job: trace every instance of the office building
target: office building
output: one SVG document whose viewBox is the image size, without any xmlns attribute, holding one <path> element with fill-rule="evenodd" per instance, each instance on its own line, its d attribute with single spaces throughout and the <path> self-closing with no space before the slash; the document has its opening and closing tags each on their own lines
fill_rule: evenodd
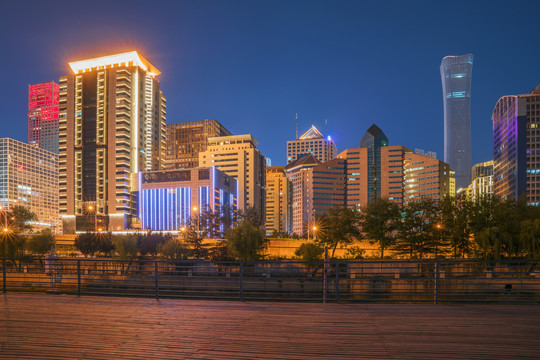
<svg viewBox="0 0 540 360">
<path fill-rule="evenodd" d="M 60 78 L 59 141 L 60 211 L 64 233 L 93 230 L 98 227 L 112 231 L 123 230 L 138 222 L 138 172 L 164 169 L 166 146 L 166 101 L 156 77 L 161 73 L 153 65 L 135 51 L 124 53 L 68 63 L 73 73 Z"/>
<path fill-rule="evenodd" d="M 503 199 L 516 199 L 525 196 L 528 204 L 536 206 L 540 205 L 540 101 L 540 84 L 529 94 L 505 96 L 500 98 L 493 111 L 492 119 L 493 123 L 493 152 L 494 156 L 493 165 L 493 194 Z"/>
<path fill-rule="evenodd" d="M 337 154 L 337 149 L 335 144 L 329 135 L 326 139 L 314 125 L 311 128 L 296 140 L 287 142 L 287 164 L 289 164 L 300 158 L 310 154 L 314 155 L 319 161 L 324 162 L 334 159 Z"/>
<path fill-rule="evenodd" d="M 55 233 L 59 233 L 61 229 L 58 202 L 58 155 L 52 152 L 8 138 L 1 138 L 0 143 L 0 204 L 9 211 L 14 205 L 23 206 L 37 215 L 37 220 L 30 223 L 36 231 L 49 227 Z"/>
<path fill-rule="evenodd" d="M 417 201 L 426 198 L 430 198 L 437 201 L 450 194 L 450 169 L 449 165 L 435 158 L 410 152 L 406 154 L 403 171 L 403 189 L 404 205 L 412 201 Z"/>
<path fill-rule="evenodd" d="M 443 59 L 440 68 L 443 94 L 444 114 L 444 160 L 455 173 L 456 188 L 466 188 L 471 183 L 471 83 L 473 60 L 473 54 L 467 54 L 460 56 L 448 56 Z"/>
<path fill-rule="evenodd" d="M 265 195 L 266 163 L 265 158 L 257 148 L 258 142 L 250 135 L 233 135 L 235 136 L 213 137 L 208 139 L 207 150 L 199 153 L 199 163 L 201 167 L 208 167 L 215 166 L 220 170 L 238 180 L 238 206 L 240 210 L 245 210 L 249 207 L 257 211 L 260 216 L 261 222 L 264 225 L 265 207 Z"/>
<path fill-rule="evenodd" d="M 175 170 L 140 172 L 140 216 L 142 228 L 154 231 L 177 231 L 183 226 L 197 226 L 200 233 L 212 238 L 217 237 L 222 237 L 225 231 L 225 222 L 215 221 L 216 217 L 228 217 L 230 222 L 235 222 L 237 213 L 237 181 L 214 167 L 208 168 L 194 168 L 183 170 Z"/>
<path fill-rule="evenodd" d="M 28 100 L 28 143 L 49 151 L 58 154 L 58 148 L 59 140 L 58 136 L 59 104 L 59 85 L 54 82 L 49 82 L 29 85 Z"/>
<path fill-rule="evenodd" d="M 377 125 L 373 124 L 365 133 L 360 142 L 360 148 L 364 148 L 367 149 L 367 172 L 366 170 L 368 191 L 367 196 L 367 201 L 381 197 L 381 149 L 389 144 L 387 137 Z"/>
<path fill-rule="evenodd" d="M 480 163 L 474 165 L 472 169 L 472 173 L 473 179 L 471 185 L 472 195 L 472 199 L 475 200 L 481 199 L 482 197 L 489 196 L 493 195 L 493 161 L 489 161 Z"/>
<path fill-rule="evenodd" d="M 266 224 L 265 228 L 268 235 L 271 235 L 274 231 L 280 233 L 292 233 L 292 210 L 291 206 L 292 188 L 290 180 L 286 176 L 284 166 L 276 166 L 274 167 L 266 167 Z"/>
<path fill-rule="evenodd" d="M 167 146 L 166 169 L 185 169 L 199 166 L 199 153 L 206 151 L 209 138 L 214 137 L 228 136 L 232 135 L 225 127 L 216 120 L 206 120 L 171 124 L 167 124 Z"/>
</svg>

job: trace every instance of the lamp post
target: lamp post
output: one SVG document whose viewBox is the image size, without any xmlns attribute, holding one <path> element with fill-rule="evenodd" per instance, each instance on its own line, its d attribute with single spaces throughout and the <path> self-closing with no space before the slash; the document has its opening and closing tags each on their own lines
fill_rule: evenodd
<svg viewBox="0 0 540 360">
<path fill-rule="evenodd" d="M 316 234 L 317 226 L 313 226 L 313 239 L 316 240 Z"/>
<path fill-rule="evenodd" d="M 441 233 L 442 225 L 439 223 L 437 223 L 436 226 L 438 234 L 438 242 L 435 243 L 435 259 L 437 258 L 438 252 L 438 247 L 439 243 L 442 243 L 442 238 Z"/>
</svg>

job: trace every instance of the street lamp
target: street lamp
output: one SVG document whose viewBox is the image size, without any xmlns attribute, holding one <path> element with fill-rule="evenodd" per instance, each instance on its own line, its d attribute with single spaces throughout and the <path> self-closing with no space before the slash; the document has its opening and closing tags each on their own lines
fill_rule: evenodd
<svg viewBox="0 0 540 360">
<path fill-rule="evenodd" d="M 316 234 L 317 226 L 313 226 L 313 239 L 316 240 Z"/>
</svg>

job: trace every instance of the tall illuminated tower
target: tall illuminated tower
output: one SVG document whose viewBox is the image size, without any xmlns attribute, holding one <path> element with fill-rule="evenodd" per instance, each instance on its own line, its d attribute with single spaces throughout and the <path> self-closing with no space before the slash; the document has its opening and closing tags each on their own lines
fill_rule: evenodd
<svg viewBox="0 0 540 360">
<path fill-rule="evenodd" d="M 68 63 L 73 73 L 60 78 L 59 161 L 60 214 L 62 218 L 64 233 L 99 229 L 115 231 L 128 228 L 138 221 L 138 172 L 164 169 L 166 148 L 166 102 L 156 78 L 160 73 L 153 65 L 135 51 L 73 62 Z"/>
<path fill-rule="evenodd" d="M 456 188 L 466 188 L 471 183 L 471 83 L 473 60 L 473 54 L 467 54 L 460 56 L 448 56 L 443 58 L 440 69 L 442 83 L 444 110 L 444 161 L 449 164 L 451 169 L 455 171 L 455 176 Z"/>
<path fill-rule="evenodd" d="M 59 108 L 59 85 L 54 82 L 49 82 L 29 85 L 28 100 L 28 143 L 38 147 L 58 154 L 58 130 Z"/>
</svg>

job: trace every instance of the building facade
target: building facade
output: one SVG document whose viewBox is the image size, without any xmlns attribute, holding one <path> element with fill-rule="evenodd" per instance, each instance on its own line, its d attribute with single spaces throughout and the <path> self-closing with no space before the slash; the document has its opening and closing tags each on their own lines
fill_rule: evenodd
<svg viewBox="0 0 540 360">
<path fill-rule="evenodd" d="M 524 195 L 530 205 L 540 205 L 540 144 L 540 114 L 540 85 L 529 94 L 510 96 L 505 96 L 499 99 L 493 111 L 492 119 L 493 123 L 493 194 L 503 199 L 517 199 Z"/>
<path fill-rule="evenodd" d="M 314 125 L 311 128 L 296 140 L 287 142 L 287 164 L 289 164 L 300 158 L 310 154 L 314 155 L 319 161 L 324 162 L 334 159 L 337 155 L 337 149 L 335 143 L 329 135 L 326 139 L 319 130 Z"/>
<path fill-rule="evenodd" d="M 236 219 L 237 211 L 237 181 L 214 167 L 208 168 L 194 168 L 183 170 L 175 170 L 140 172 L 140 207 L 139 212 L 142 228 L 154 231 L 177 231 L 183 226 L 194 226 L 197 222 L 198 231 L 210 237 L 222 237 L 225 231 L 225 221 L 215 221 L 214 218 L 227 218 L 231 225 Z"/>
<path fill-rule="evenodd" d="M 238 206 L 240 210 L 245 210 L 249 207 L 257 211 L 260 216 L 261 223 L 264 225 L 265 208 L 265 194 L 266 162 L 265 158 L 257 148 L 258 142 L 250 135 L 233 135 L 235 136 L 213 137 L 208 139 L 207 150 L 199 153 L 199 163 L 201 167 L 208 167 L 215 166 L 226 174 L 235 178 L 238 182 Z"/>
<path fill-rule="evenodd" d="M 472 169 L 472 173 L 473 179 L 471 184 L 472 192 L 472 199 L 475 200 L 481 199 L 483 197 L 489 196 L 493 194 L 493 161 L 489 161 L 480 163 L 474 165 Z"/>
<path fill-rule="evenodd" d="M 124 53 L 68 63 L 74 73 L 60 77 L 59 156 L 60 209 L 65 233 L 94 230 L 98 227 L 112 231 L 128 229 L 138 221 L 138 172 L 164 169 L 166 146 L 166 101 L 156 77 L 161 73 L 136 51 Z"/>
<path fill-rule="evenodd" d="M 266 209 L 265 228 L 268 235 L 275 231 L 279 233 L 292 233 L 292 210 L 291 206 L 292 188 L 290 180 L 286 176 L 284 166 L 266 167 Z"/>
<path fill-rule="evenodd" d="M 448 56 L 444 58 L 441 63 L 440 69 L 442 84 L 444 111 L 444 160 L 455 173 L 456 188 L 466 188 L 471 182 L 471 86 L 473 59 L 472 53 L 460 56 Z"/>
<path fill-rule="evenodd" d="M 31 223 L 35 231 L 49 227 L 53 233 L 59 233 L 61 229 L 58 202 L 59 197 L 58 186 L 58 155 L 52 152 L 8 138 L 1 138 L 0 143 L 0 202 L 4 208 L 10 210 L 12 206 L 17 205 L 26 207 L 37 216 L 37 220 Z"/>
<path fill-rule="evenodd" d="M 360 142 L 360 148 L 364 148 L 367 149 L 367 169 L 366 173 L 367 177 L 367 184 L 368 188 L 367 199 L 368 202 L 374 199 L 381 197 L 381 149 L 384 147 L 389 145 L 388 138 L 377 125 L 373 124 L 365 133 Z"/>
<path fill-rule="evenodd" d="M 29 85 L 28 98 L 28 143 L 49 151 L 58 154 L 59 134 L 58 124 L 59 116 L 59 85 L 54 82 L 48 82 L 33 85 Z"/>
<path fill-rule="evenodd" d="M 167 124 L 167 146 L 166 169 L 185 169 L 199 166 L 199 153 L 206 151 L 209 138 L 214 137 L 228 136 L 232 135 L 225 127 L 216 120 L 208 120 L 171 124 Z"/>
<path fill-rule="evenodd" d="M 429 198 L 437 201 L 450 194 L 450 169 L 449 165 L 435 158 L 410 152 L 406 154 L 403 171 L 403 191 L 404 205 L 412 201 L 417 201 L 425 198 Z"/>
</svg>

